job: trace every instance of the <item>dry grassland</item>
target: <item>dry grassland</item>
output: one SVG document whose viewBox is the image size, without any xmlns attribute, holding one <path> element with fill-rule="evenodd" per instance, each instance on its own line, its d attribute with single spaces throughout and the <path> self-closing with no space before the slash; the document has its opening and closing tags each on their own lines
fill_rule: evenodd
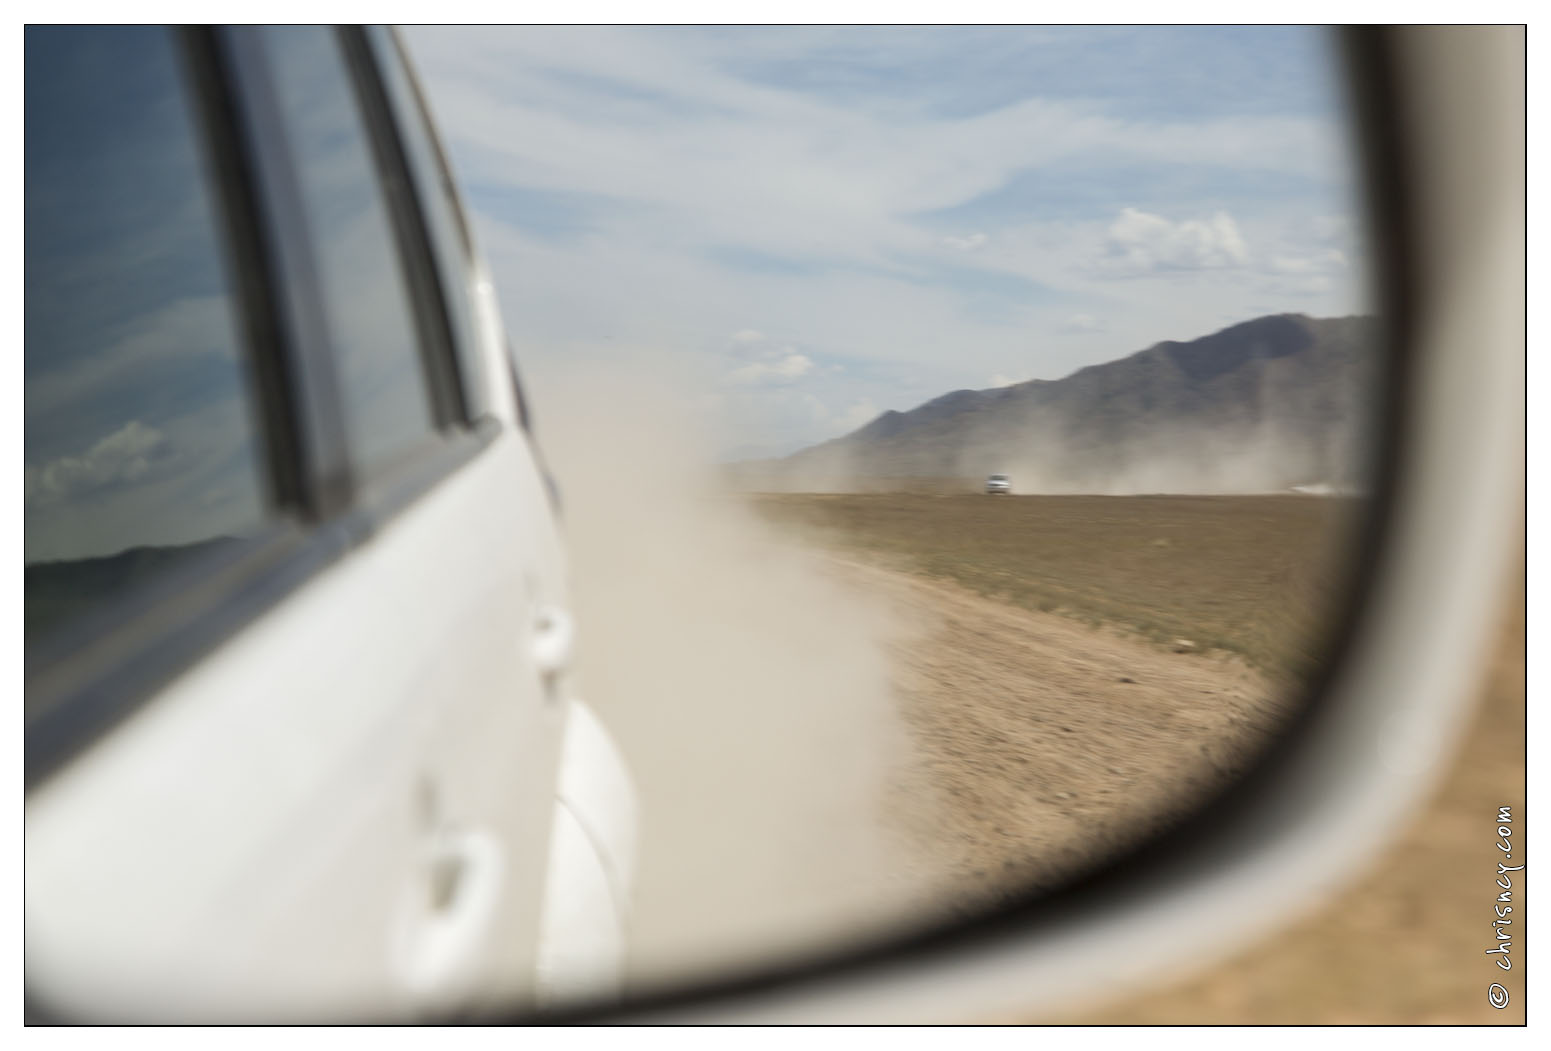
<svg viewBox="0 0 1551 1051">
<path fill-rule="evenodd" d="M 798 531 L 807 539 L 920 575 L 948 580 L 987 597 L 1023 608 L 1131 630 L 1162 646 L 1184 638 L 1200 649 L 1231 652 L 1275 679 L 1302 673 L 1317 659 L 1329 613 L 1344 578 L 1340 561 L 1358 505 L 1352 500 L 1298 496 L 989 496 L 919 492 L 882 494 L 770 494 L 751 497 L 764 517 Z"/>
</svg>

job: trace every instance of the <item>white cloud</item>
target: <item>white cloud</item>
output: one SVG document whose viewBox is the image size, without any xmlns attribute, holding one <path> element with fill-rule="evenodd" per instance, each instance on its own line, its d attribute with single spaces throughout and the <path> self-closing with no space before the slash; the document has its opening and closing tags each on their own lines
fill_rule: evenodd
<svg viewBox="0 0 1551 1051">
<path fill-rule="evenodd" d="M 999 388 L 1011 386 L 1026 380 L 1011 378 L 1003 374 L 999 373 L 991 377 L 989 383 L 989 387 L 994 388 Z"/>
<path fill-rule="evenodd" d="M 754 385 L 769 382 L 784 383 L 801 377 L 813 368 L 813 361 L 805 355 L 793 352 L 789 349 L 773 361 L 757 361 L 744 365 L 727 375 L 727 381 L 736 385 Z"/>
<path fill-rule="evenodd" d="M 1099 320 L 1092 315 L 1084 313 L 1077 313 L 1069 316 L 1060 326 L 1062 332 L 1093 332 L 1102 330 L 1103 326 Z"/>
<path fill-rule="evenodd" d="M 1196 270 L 1240 267 L 1249 263 L 1249 252 L 1236 223 L 1228 213 L 1220 211 L 1206 219 L 1190 219 L 1175 221 L 1127 206 L 1108 228 L 1101 268 L 1115 273 L 1141 274 L 1164 270 Z"/>
<path fill-rule="evenodd" d="M 79 456 L 62 456 L 40 467 L 27 466 L 25 472 L 25 501 L 30 504 L 50 503 L 114 484 L 137 480 L 149 472 L 155 462 L 167 451 L 164 438 L 160 431 L 137 420 L 131 420 L 118 430 L 99 440 Z"/>
<path fill-rule="evenodd" d="M 977 232 L 965 237 L 945 236 L 942 243 L 951 248 L 966 252 L 972 252 L 986 245 L 989 239 L 983 232 Z"/>
<path fill-rule="evenodd" d="M 733 342 L 742 343 L 754 343 L 762 341 L 766 338 L 763 333 L 752 329 L 743 329 L 733 333 L 732 338 Z"/>
<path fill-rule="evenodd" d="M 1346 255 L 1340 250 L 1331 249 L 1310 255 L 1276 255 L 1269 261 L 1269 269 L 1276 273 L 1298 275 L 1321 275 L 1344 269 L 1349 265 Z"/>
<path fill-rule="evenodd" d="M 773 366 L 776 373 L 785 378 L 794 378 L 804 375 L 813 367 L 813 362 L 807 357 L 801 354 L 791 353 L 781 359 Z"/>
</svg>

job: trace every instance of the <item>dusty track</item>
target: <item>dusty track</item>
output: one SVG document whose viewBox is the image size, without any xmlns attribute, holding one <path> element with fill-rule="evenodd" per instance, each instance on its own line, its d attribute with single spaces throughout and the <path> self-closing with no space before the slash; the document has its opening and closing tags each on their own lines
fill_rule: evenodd
<svg viewBox="0 0 1551 1051">
<path fill-rule="evenodd" d="M 1283 716 L 1281 692 L 1239 661 L 1219 655 L 1176 653 L 1131 636 L 991 601 L 954 585 L 836 558 L 837 573 L 905 616 L 909 631 L 892 645 L 899 707 L 914 747 L 911 761 L 897 769 L 885 819 L 908 830 L 910 841 L 929 862 L 938 905 L 973 906 L 1001 893 L 1041 886 L 1081 869 L 1182 811 L 1251 760 Z"/>
</svg>

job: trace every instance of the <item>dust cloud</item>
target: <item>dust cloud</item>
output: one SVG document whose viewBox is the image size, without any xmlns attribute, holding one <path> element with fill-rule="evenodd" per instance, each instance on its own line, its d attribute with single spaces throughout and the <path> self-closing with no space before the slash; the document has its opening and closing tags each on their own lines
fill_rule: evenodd
<svg viewBox="0 0 1551 1051">
<path fill-rule="evenodd" d="M 1284 492 L 1301 485 L 1348 491 L 1360 488 L 1370 470 L 1371 378 L 1355 368 L 1349 382 L 1316 398 L 1306 395 L 1294 400 L 1278 393 L 1282 385 L 1268 370 L 1258 377 L 1257 390 L 1228 411 L 1220 408 L 1199 418 L 1163 419 L 1117 413 L 1095 419 L 1068 410 L 1049 413 L 1030 412 L 1020 419 L 994 418 L 973 422 L 960 442 L 950 444 L 953 475 L 973 477 L 995 472 L 1011 474 L 1021 493 L 1117 495 L 1172 494 L 1231 495 Z"/>
<path fill-rule="evenodd" d="M 727 472 L 730 484 L 745 489 L 818 493 L 879 492 L 926 489 L 977 490 L 989 474 L 1010 475 L 1015 493 L 1058 495 L 1244 495 L 1299 492 L 1309 495 L 1358 495 L 1369 488 L 1371 444 L 1357 425 L 1333 426 L 1312 434 L 1306 424 L 1273 418 L 1216 425 L 1154 424 L 1137 433 L 1096 442 L 1077 425 L 1033 416 L 1013 425 L 1004 421 L 966 428 L 964 434 L 893 452 L 839 443 L 781 462 L 736 465 Z"/>
<path fill-rule="evenodd" d="M 974 440 L 957 450 L 953 474 L 978 479 L 989 473 L 1009 473 L 1020 493 L 1127 495 L 1165 494 L 1240 495 L 1286 492 L 1298 486 L 1320 486 L 1345 492 L 1357 489 L 1362 465 L 1360 440 L 1346 433 L 1322 434 L 1313 439 L 1299 426 L 1272 420 L 1213 428 L 1182 426 L 1154 427 L 1148 435 L 1100 450 L 1085 447 L 1059 431 L 1029 429 L 1015 436 Z"/>
<path fill-rule="evenodd" d="M 909 758 L 909 738 L 895 710 L 887 646 L 912 630 L 876 599 L 844 586 L 822 565 L 822 556 L 784 542 L 712 481 L 705 450 L 672 383 L 617 374 L 546 378 L 537 425 L 540 445 L 561 487 L 578 635 L 578 691 L 600 712 L 630 761 L 641 802 L 641 849 L 627 982 L 637 989 L 694 975 L 721 974 L 847 945 L 905 920 L 921 897 L 922 879 L 909 845 L 882 817 L 890 779 Z"/>
</svg>

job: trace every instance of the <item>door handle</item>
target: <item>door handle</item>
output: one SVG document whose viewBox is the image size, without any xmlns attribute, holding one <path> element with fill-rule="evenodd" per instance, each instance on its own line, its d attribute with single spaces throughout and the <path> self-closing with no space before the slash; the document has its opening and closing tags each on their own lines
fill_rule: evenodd
<svg viewBox="0 0 1551 1051">
<path fill-rule="evenodd" d="M 536 669 L 547 680 L 551 680 L 567 669 L 571 662 L 574 645 L 574 624 L 568 612 L 559 606 L 543 605 L 536 610 L 533 631 L 532 654 Z"/>
<path fill-rule="evenodd" d="M 422 870 L 414 874 L 404 896 L 393 941 L 394 970 L 401 986 L 428 1007 L 452 1007 L 448 1000 L 470 985 L 478 953 L 498 914 L 505 866 L 504 852 L 495 836 L 481 830 L 457 831 L 447 830 L 438 834 L 424 859 Z"/>
</svg>

